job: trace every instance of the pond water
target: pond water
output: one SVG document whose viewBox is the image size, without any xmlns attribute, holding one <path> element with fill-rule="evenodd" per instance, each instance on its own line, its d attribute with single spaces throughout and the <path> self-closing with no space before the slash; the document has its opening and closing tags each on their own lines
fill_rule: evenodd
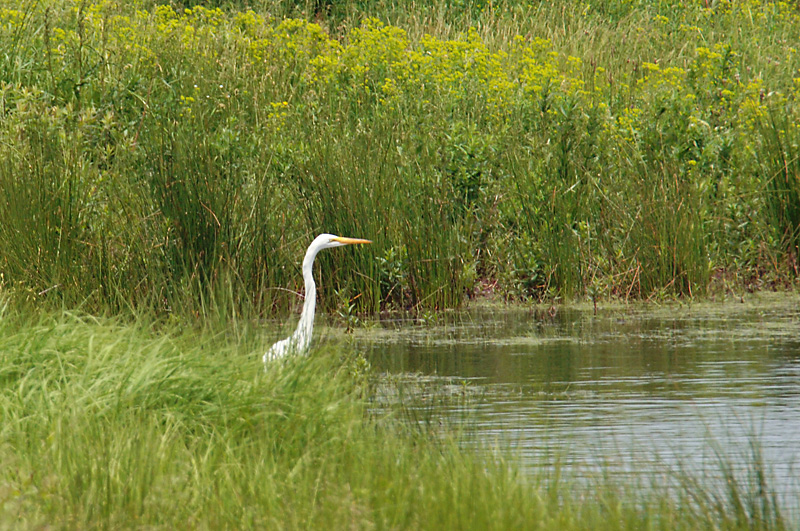
<svg viewBox="0 0 800 531">
<path fill-rule="evenodd" d="M 800 470 L 800 297 L 783 295 L 760 297 L 756 302 L 636 307 L 619 306 L 609 309 L 547 312 L 520 308 L 479 308 L 442 317 L 437 324 L 421 325 L 403 321 L 383 321 L 378 328 L 355 334 L 358 347 L 387 379 L 413 384 L 422 391 L 401 397 L 406 408 L 419 411 L 419 419 L 464 424 L 475 446 L 510 448 L 526 467 L 539 467 L 558 460 L 562 469 L 584 471 L 599 467 L 606 474 L 669 474 L 677 469 L 720 476 L 719 456 L 744 473 L 753 465 L 753 442 L 771 478 L 770 485 L 783 494 L 798 493 Z M 450 395 L 469 399 L 436 399 Z"/>
</svg>

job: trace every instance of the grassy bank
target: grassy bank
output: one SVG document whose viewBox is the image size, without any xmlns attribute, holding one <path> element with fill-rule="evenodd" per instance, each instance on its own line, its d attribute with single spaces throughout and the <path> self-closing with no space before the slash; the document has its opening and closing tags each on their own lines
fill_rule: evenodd
<svg viewBox="0 0 800 531">
<path fill-rule="evenodd" d="M 276 313 L 297 305 L 299 257 L 315 233 L 325 231 L 374 239 L 374 247 L 322 255 L 322 307 L 351 306 L 355 310 L 451 308 L 487 285 L 509 298 L 593 297 L 642 298 L 698 295 L 717 289 L 760 289 L 794 284 L 797 275 L 800 119 L 798 9 L 787 3 L 626 1 L 539 3 L 518 2 L 397 5 L 391 2 L 265 3 L 256 12 L 234 2 L 223 9 L 152 3 L 43 0 L 24 4 L 5 2 L 0 10 L 0 283 L 17 299 L 110 312 L 134 307 L 189 314 Z"/>
<path fill-rule="evenodd" d="M 20 315 L 9 311 L 0 324 L 0 529 L 201 528 L 306 529 L 310 528 L 443 529 L 783 529 L 787 527 L 760 467 L 744 482 L 731 475 L 722 486 L 683 473 L 676 476 L 682 486 L 667 493 L 666 485 L 618 485 L 607 479 L 575 481 L 553 470 L 534 477 L 520 474 L 512 460 L 479 458 L 472 450 L 462 450 L 457 436 L 409 422 L 401 407 L 378 413 L 371 410 L 376 390 L 364 361 L 335 346 L 263 371 L 259 355 L 266 343 L 260 333 L 239 326 L 219 334 L 210 329 L 200 334 L 142 320 L 132 324 L 68 314 Z"/>
</svg>

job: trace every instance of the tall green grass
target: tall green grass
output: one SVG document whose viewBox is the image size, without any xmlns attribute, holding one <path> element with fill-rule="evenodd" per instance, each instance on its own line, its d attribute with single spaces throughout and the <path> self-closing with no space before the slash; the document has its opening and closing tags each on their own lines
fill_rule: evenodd
<svg viewBox="0 0 800 531">
<path fill-rule="evenodd" d="M 405 403 L 388 401 L 378 391 L 367 363 L 346 349 L 329 346 L 263 369 L 259 356 L 269 342 L 257 329 L 242 327 L 183 331 L 175 325 L 143 319 L 126 324 L 118 320 L 65 313 L 30 315 L 7 311 L 0 326 L 0 527 L 19 529 L 49 527 L 61 529 L 148 528 L 322 528 L 517 529 L 784 529 L 788 526 L 766 478 L 755 482 L 731 473 L 720 487 L 685 472 L 681 488 L 616 483 L 602 478 L 577 480 L 559 470 L 523 475 L 512 457 L 488 452 L 483 457 L 462 446 L 457 432 L 422 425 L 403 413 Z M 403 386 L 394 395 L 403 397 Z"/>
<path fill-rule="evenodd" d="M 798 13 L 790 4 L 691 3 L 675 6 L 649 1 L 545 4 L 471 2 L 406 6 L 391 2 L 265 3 L 254 13 L 227 3 L 225 9 L 144 3 L 47 2 L 3 5 L 0 15 L 0 112 L 0 267 L 4 286 L 17 299 L 97 311 L 145 308 L 165 313 L 208 316 L 210 303 L 235 314 L 270 315 L 297 307 L 302 251 L 316 233 L 324 231 L 372 238 L 375 246 L 321 255 L 321 307 L 329 310 L 344 301 L 358 311 L 455 307 L 483 284 L 511 298 L 692 296 L 709 292 L 717 278 L 738 278 L 740 286 L 789 285 L 796 279 L 796 153 Z"/>
</svg>

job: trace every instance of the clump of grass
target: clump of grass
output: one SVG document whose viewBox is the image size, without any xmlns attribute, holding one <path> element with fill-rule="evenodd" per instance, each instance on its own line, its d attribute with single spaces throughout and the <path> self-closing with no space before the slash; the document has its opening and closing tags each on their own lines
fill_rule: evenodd
<svg viewBox="0 0 800 531">
<path fill-rule="evenodd" d="M 797 257 L 800 252 L 800 202 L 800 153 L 798 141 L 800 137 L 797 125 L 788 119 L 781 106 L 777 103 L 760 125 L 763 132 L 762 140 L 765 144 L 764 157 L 760 162 L 761 174 L 768 192 L 765 198 L 765 205 L 770 214 L 770 218 L 774 231 L 774 237 L 789 253 L 788 257 L 795 269 L 797 268 Z"/>
</svg>

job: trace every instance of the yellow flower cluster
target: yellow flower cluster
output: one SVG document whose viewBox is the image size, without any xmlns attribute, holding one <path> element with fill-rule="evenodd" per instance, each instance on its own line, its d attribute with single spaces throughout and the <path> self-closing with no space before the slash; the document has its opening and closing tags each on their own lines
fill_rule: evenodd
<svg viewBox="0 0 800 531">
<path fill-rule="evenodd" d="M 642 113 L 641 109 L 634 107 L 624 108 L 620 115 L 616 117 L 615 121 L 606 125 L 606 132 L 609 132 L 615 139 L 627 142 L 633 144 L 638 141 L 640 127 L 639 123 Z"/>
<path fill-rule="evenodd" d="M 279 132 L 284 128 L 286 120 L 289 115 L 289 103 L 285 100 L 280 102 L 270 102 L 270 111 L 268 115 L 268 118 L 274 132 Z"/>
<path fill-rule="evenodd" d="M 196 101 L 194 97 L 190 96 L 180 95 L 180 100 L 179 102 L 181 107 L 180 116 L 185 117 L 192 115 L 192 106 Z"/>
<path fill-rule="evenodd" d="M 558 54 L 552 50 L 552 45 L 550 41 L 542 38 L 535 38 L 530 42 L 526 42 L 521 36 L 517 36 L 515 42 L 516 52 L 520 55 L 519 62 L 521 68 L 519 79 L 522 89 L 528 94 L 533 93 L 538 94 L 547 89 L 554 84 L 558 84 L 559 71 L 555 60 Z"/>
<path fill-rule="evenodd" d="M 347 68 L 355 78 L 363 80 L 370 76 L 371 72 L 378 72 L 386 78 L 409 77 L 409 67 L 407 54 L 409 42 L 405 31 L 400 28 L 384 25 L 376 19 L 368 19 L 363 22 L 362 26 L 353 30 L 350 34 L 349 45 L 342 50 L 338 59 L 339 69 Z"/>
<path fill-rule="evenodd" d="M 0 28 L 7 30 L 11 30 L 22 25 L 25 16 L 24 13 L 18 10 L 5 8 L 0 8 Z"/>
</svg>

